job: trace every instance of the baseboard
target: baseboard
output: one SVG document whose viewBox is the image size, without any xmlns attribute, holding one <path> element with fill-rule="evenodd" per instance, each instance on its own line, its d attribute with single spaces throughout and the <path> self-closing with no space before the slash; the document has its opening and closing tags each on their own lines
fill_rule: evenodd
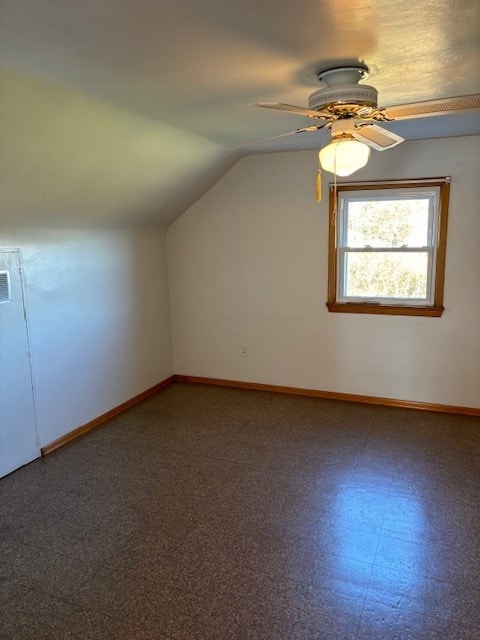
<svg viewBox="0 0 480 640">
<path fill-rule="evenodd" d="M 192 376 L 176 374 L 173 381 L 204 384 L 266 391 L 314 397 L 360 403 L 386 406 L 408 408 L 420 410 L 476 416 L 480 416 L 480 408 L 474 408 L 452 405 L 447 405 L 395 399 L 381 397 L 360 395 L 318 390 L 250 382 Z"/>
<path fill-rule="evenodd" d="M 410 408 L 420 410 L 475 416 L 480 416 L 480 408 L 474 408 L 452 405 L 447 405 L 395 399 L 381 397 L 350 394 L 320 390 L 250 382 L 175 374 L 155 385 L 89 422 L 69 432 L 56 440 L 41 448 L 41 455 L 46 456 L 64 445 L 81 436 L 131 407 L 153 395 L 174 382 L 183 382 L 240 388 L 314 397 L 360 403 L 396 407 Z"/>
<path fill-rule="evenodd" d="M 174 377 L 173 375 L 168 378 L 128 400 L 89 422 L 71 431 L 47 445 L 41 448 L 41 455 L 45 456 L 100 425 L 138 403 L 155 394 L 162 389 L 174 382 Z"/>
</svg>

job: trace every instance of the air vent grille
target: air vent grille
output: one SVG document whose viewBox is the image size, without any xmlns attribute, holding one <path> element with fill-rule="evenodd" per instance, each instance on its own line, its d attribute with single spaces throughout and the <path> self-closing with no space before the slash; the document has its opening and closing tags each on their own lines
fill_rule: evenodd
<svg viewBox="0 0 480 640">
<path fill-rule="evenodd" d="M 0 303 L 10 302 L 10 286 L 9 271 L 0 271 Z"/>
</svg>

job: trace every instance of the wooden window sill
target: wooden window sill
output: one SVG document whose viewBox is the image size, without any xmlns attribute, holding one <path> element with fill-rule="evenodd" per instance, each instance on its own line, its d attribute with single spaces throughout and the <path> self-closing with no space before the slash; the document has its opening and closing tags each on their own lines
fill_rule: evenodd
<svg viewBox="0 0 480 640">
<path fill-rule="evenodd" d="M 327 302 L 326 305 L 329 312 L 340 313 L 374 314 L 393 315 L 421 316 L 432 317 L 438 317 L 442 316 L 444 310 L 444 306 L 417 306 L 395 305 L 364 304 L 360 303 L 349 303 Z"/>
</svg>

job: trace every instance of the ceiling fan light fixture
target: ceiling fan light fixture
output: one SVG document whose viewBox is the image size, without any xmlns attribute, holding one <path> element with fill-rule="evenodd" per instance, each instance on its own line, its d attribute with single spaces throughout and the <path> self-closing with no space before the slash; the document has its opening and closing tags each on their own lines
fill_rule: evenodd
<svg viewBox="0 0 480 640">
<path fill-rule="evenodd" d="M 368 161 L 370 153 L 370 148 L 363 143 L 348 137 L 339 137 L 332 140 L 332 142 L 320 150 L 319 155 L 320 164 L 324 170 L 335 174 L 342 177 L 349 176 L 366 165 Z"/>
</svg>

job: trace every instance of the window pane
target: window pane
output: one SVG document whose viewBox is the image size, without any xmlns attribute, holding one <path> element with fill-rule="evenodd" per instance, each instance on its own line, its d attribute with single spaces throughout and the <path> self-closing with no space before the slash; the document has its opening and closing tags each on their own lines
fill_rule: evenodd
<svg viewBox="0 0 480 640">
<path fill-rule="evenodd" d="M 402 246 L 421 247 L 428 245 L 428 232 L 430 197 L 420 197 L 413 199 L 401 199 L 347 200 L 347 215 L 346 236 L 343 246 L 358 247 L 398 247 Z"/>
<path fill-rule="evenodd" d="M 358 252 L 352 253 L 346 252 L 345 257 L 345 295 L 349 297 L 390 298 L 415 298 L 426 299 L 427 292 L 428 252 L 395 253 L 379 252 L 370 253 Z"/>
</svg>

